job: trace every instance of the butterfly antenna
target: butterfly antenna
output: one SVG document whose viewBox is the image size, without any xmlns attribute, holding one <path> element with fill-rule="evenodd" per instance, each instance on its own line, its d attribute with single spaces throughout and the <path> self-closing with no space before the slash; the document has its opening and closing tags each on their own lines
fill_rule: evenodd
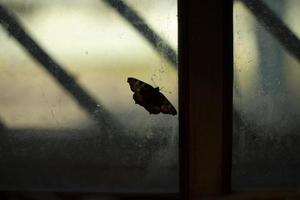
<svg viewBox="0 0 300 200">
<path fill-rule="evenodd" d="M 151 76 L 151 80 L 155 88 L 156 86 L 157 88 L 156 82 L 155 84 L 154 76 L 157 76 L 155 74 Z"/>
<path fill-rule="evenodd" d="M 163 91 L 164 87 L 161 87 L 160 90 L 161 91 L 165 93 L 166 93 L 173 94 L 171 93 L 173 92 L 164 90 Z"/>
</svg>

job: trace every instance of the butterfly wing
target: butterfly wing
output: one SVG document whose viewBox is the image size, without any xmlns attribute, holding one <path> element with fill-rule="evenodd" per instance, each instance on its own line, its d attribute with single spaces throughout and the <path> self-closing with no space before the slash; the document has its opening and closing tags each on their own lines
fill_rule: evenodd
<svg viewBox="0 0 300 200">
<path fill-rule="evenodd" d="M 158 102 L 155 104 L 159 105 L 160 109 L 160 112 L 167 114 L 176 115 L 177 113 L 176 109 L 174 107 L 163 94 L 159 92 L 159 97 L 157 99 Z"/>
<path fill-rule="evenodd" d="M 140 94 L 143 98 L 143 107 L 151 114 L 158 114 L 162 111 L 161 110 L 159 102 L 159 98 L 160 96 L 158 90 L 160 89 L 156 89 L 152 88 L 154 89 L 142 89 L 140 92 Z"/>
<path fill-rule="evenodd" d="M 144 82 L 134 78 L 130 77 L 127 80 L 130 86 L 130 88 L 134 93 L 133 98 L 136 104 L 138 104 L 144 107 L 145 109 L 148 105 L 147 100 L 147 93 L 148 93 L 155 89 L 150 85 Z M 150 112 L 149 109 L 148 111 Z"/>
<path fill-rule="evenodd" d="M 155 89 L 152 86 L 144 82 L 134 78 L 130 77 L 127 80 L 128 84 L 129 82 L 130 88 L 133 92 L 140 92 L 142 90 L 148 90 Z"/>
<path fill-rule="evenodd" d="M 161 112 L 167 114 L 176 115 L 177 113 L 177 112 L 173 105 L 167 100 L 161 107 Z"/>
<path fill-rule="evenodd" d="M 176 110 L 168 100 L 163 94 L 159 92 L 159 88 L 154 88 L 150 85 L 144 82 L 134 78 L 129 77 L 127 81 L 129 84 L 131 89 L 134 93 L 133 98 L 136 104 L 138 104 L 142 106 L 151 114 L 158 114 L 161 112 L 166 114 L 170 114 L 175 115 L 177 114 Z"/>
</svg>

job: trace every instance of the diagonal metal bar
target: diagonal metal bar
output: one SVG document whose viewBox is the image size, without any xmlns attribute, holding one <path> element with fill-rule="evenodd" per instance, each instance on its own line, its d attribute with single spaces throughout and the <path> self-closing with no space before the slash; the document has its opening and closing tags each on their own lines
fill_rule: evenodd
<svg viewBox="0 0 300 200">
<path fill-rule="evenodd" d="M 25 31 L 25 30 L 18 21 L 16 17 L 4 7 L 0 4 L 0 22 L 9 34 L 15 38 L 35 60 L 37 60 L 47 71 L 67 92 L 72 95 L 81 107 L 95 119 L 102 128 L 106 128 L 111 127 L 117 124 L 116 120 L 111 118 L 113 117 L 89 94 L 64 70 L 62 66 L 61 66 L 42 49 Z"/>
<path fill-rule="evenodd" d="M 261 23 L 278 41 L 288 52 L 300 61 L 300 40 L 274 12 L 261 0 L 240 0 L 253 14 L 255 16 L 259 23 Z"/>
<path fill-rule="evenodd" d="M 117 10 L 119 14 L 143 36 L 152 46 L 152 47 L 165 57 L 176 69 L 177 67 L 178 58 L 177 54 L 168 43 L 164 41 L 161 37 L 150 28 L 142 18 L 138 15 L 136 11 L 131 8 L 127 5 L 121 0 L 102 0 L 112 7 Z"/>
</svg>

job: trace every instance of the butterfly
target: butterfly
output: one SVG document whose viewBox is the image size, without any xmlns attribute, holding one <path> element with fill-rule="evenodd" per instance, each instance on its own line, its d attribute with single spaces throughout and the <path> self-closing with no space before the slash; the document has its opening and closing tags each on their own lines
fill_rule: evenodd
<svg viewBox="0 0 300 200">
<path fill-rule="evenodd" d="M 155 88 L 148 84 L 135 78 L 129 77 L 127 80 L 130 86 L 130 89 L 134 92 L 133 97 L 135 103 L 140 105 L 144 107 L 150 114 L 158 114 L 161 112 L 165 114 L 167 114 L 176 115 L 177 113 L 176 109 L 174 107 L 162 93 L 161 94 L 158 87 Z"/>
</svg>

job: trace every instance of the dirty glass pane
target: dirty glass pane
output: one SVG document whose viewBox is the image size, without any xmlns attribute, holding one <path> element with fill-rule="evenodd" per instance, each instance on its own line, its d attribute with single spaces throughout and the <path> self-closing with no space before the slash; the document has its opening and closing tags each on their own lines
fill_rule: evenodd
<svg viewBox="0 0 300 200">
<path fill-rule="evenodd" d="M 178 191 L 178 116 L 173 110 L 170 114 L 149 114 L 149 110 L 155 112 L 169 112 L 172 104 L 178 111 L 177 58 L 177 0 L 130 0 L 126 1 L 112 0 L 59 0 L 50 1 L 28 0 L 0 0 L 0 89 L 1 93 L 0 106 L 1 131 L 0 150 L 0 190 L 32 190 L 130 192 L 148 192 L 171 193 Z M 141 83 L 136 91 L 140 97 L 138 103 L 144 105 L 148 110 L 135 103 L 131 89 L 127 81 L 128 77 L 132 77 L 159 88 L 168 101 L 164 100 L 157 89 L 144 90 L 145 86 Z"/>
<path fill-rule="evenodd" d="M 261 1 L 251 0 L 234 1 L 234 11 L 233 15 L 234 27 L 234 114 L 233 122 L 234 126 L 233 149 L 232 190 L 274 190 L 288 190 L 300 188 L 300 90 L 300 62 L 299 45 L 300 29 L 299 18 L 300 2 L 296 0 L 265 0 Z M 281 27 L 283 23 L 288 31 Z"/>
</svg>

